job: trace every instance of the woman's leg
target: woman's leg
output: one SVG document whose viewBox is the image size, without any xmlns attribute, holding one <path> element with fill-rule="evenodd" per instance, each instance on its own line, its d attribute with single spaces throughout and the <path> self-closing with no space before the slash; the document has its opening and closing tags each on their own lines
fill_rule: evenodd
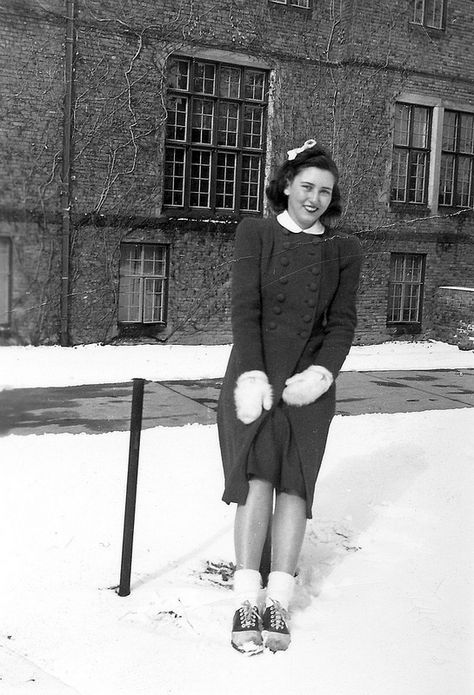
<svg viewBox="0 0 474 695">
<path fill-rule="evenodd" d="M 263 651 L 263 643 L 261 631 L 261 619 L 258 606 L 261 583 L 261 576 L 259 571 L 262 552 L 272 511 L 273 497 L 273 490 L 270 482 L 259 479 L 250 479 L 249 484 L 249 492 L 245 504 L 237 507 L 235 522 L 234 533 L 236 560 L 236 570 L 234 576 L 234 598 L 236 609 L 234 616 L 232 629 L 231 642 L 234 648 L 246 654 L 254 654 Z"/>
<path fill-rule="evenodd" d="M 272 525 L 272 571 L 285 572 L 293 576 L 295 572 L 303 541 L 306 527 L 306 501 L 296 494 L 282 492 L 277 495 Z"/>
<path fill-rule="evenodd" d="M 259 570 L 263 548 L 272 513 L 273 501 L 273 489 L 270 481 L 254 478 L 249 481 L 249 491 L 245 505 L 238 505 L 236 513 L 234 529 L 234 539 L 237 570 L 246 569 Z"/>
<path fill-rule="evenodd" d="M 287 650 L 291 640 L 288 624 L 288 609 L 294 586 L 294 576 L 304 536 L 306 525 L 306 501 L 297 495 L 288 493 L 279 493 L 277 497 L 272 526 L 272 562 L 271 571 L 268 579 L 266 607 L 263 617 L 263 631 L 266 646 L 273 652 Z"/>
</svg>

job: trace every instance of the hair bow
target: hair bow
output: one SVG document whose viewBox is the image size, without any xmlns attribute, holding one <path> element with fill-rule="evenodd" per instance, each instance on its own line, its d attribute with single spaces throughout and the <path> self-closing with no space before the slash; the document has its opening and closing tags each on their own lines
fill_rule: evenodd
<svg viewBox="0 0 474 695">
<path fill-rule="evenodd" d="M 307 149 L 314 147 L 317 143 L 314 139 L 309 139 L 300 147 L 299 148 L 295 148 L 287 152 L 288 158 L 290 161 L 296 158 L 297 155 L 301 153 Z"/>
</svg>

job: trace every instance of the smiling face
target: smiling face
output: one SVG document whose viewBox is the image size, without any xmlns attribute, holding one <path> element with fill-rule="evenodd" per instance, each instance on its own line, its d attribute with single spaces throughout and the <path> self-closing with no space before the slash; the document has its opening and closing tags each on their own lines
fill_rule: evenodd
<svg viewBox="0 0 474 695">
<path fill-rule="evenodd" d="M 335 184 L 335 177 L 330 171 L 314 167 L 308 167 L 300 170 L 286 187 L 283 192 L 288 196 L 288 203 L 287 210 L 294 222 L 302 229 L 306 229 L 312 226 L 328 208 L 331 202 L 333 189 Z"/>
</svg>

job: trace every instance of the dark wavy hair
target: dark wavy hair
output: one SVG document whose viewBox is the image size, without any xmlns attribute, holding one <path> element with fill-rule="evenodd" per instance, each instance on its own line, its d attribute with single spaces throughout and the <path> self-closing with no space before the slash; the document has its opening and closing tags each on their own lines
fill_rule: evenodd
<svg viewBox="0 0 474 695">
<path fill-rule="evenodd" d="M 339 217 L 342 212 L 341 197 L 339 185 L 339 171 L 329 152 L 323 147 L 317 144 L 300 153 L 292 160 L 287 160 L 278 168 L 266 189 L 267 198 L 275 212 L 280 212 L 287 208 L 288 198 L 284 191 L 287 186 L 301 170 L 310 167 L 314 167 L 331 172 L 335 180 L 331 202 L 327 209 L 321 217 L 321 222 L 329 225 Z"/>
</svg>

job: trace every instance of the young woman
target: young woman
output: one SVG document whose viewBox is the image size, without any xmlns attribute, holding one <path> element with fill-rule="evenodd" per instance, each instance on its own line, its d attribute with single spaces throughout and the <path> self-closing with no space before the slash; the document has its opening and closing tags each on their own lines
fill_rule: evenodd
<svg viewBox="0 0 474 695">
<path fill-rule="evenodd" d="M 311 515 L 315 484 L 335 407 L 335 380 L 350 348 L 356 323 L 356 297 L 361 261 L 360 242 L 354 237 L 329 228 L 341 212 L 338 169 L 328 152 L 310 139 L 300 148 L 291 151 L 265 192 L 277 217 L 242 220 L 237 229 L 232 277 L 232 310 L 233 346 L 219 401 L 218 424 L 225 479 L 224 501 L 237 503 L 234 534 L 236 559 L 234 590 L 236 603 L 231 642 L 236 649 L 248 654 L 259 653 L 265 646 L 273 651 L 285 650 L 289 644 L 288 610 L 294 583 L 294 577 L 307 520 Z M 259 606 L 261 583 L 259 567 L 269 524 L 272 541 L 271 567 L 263 610 Z"/>
</svg>

